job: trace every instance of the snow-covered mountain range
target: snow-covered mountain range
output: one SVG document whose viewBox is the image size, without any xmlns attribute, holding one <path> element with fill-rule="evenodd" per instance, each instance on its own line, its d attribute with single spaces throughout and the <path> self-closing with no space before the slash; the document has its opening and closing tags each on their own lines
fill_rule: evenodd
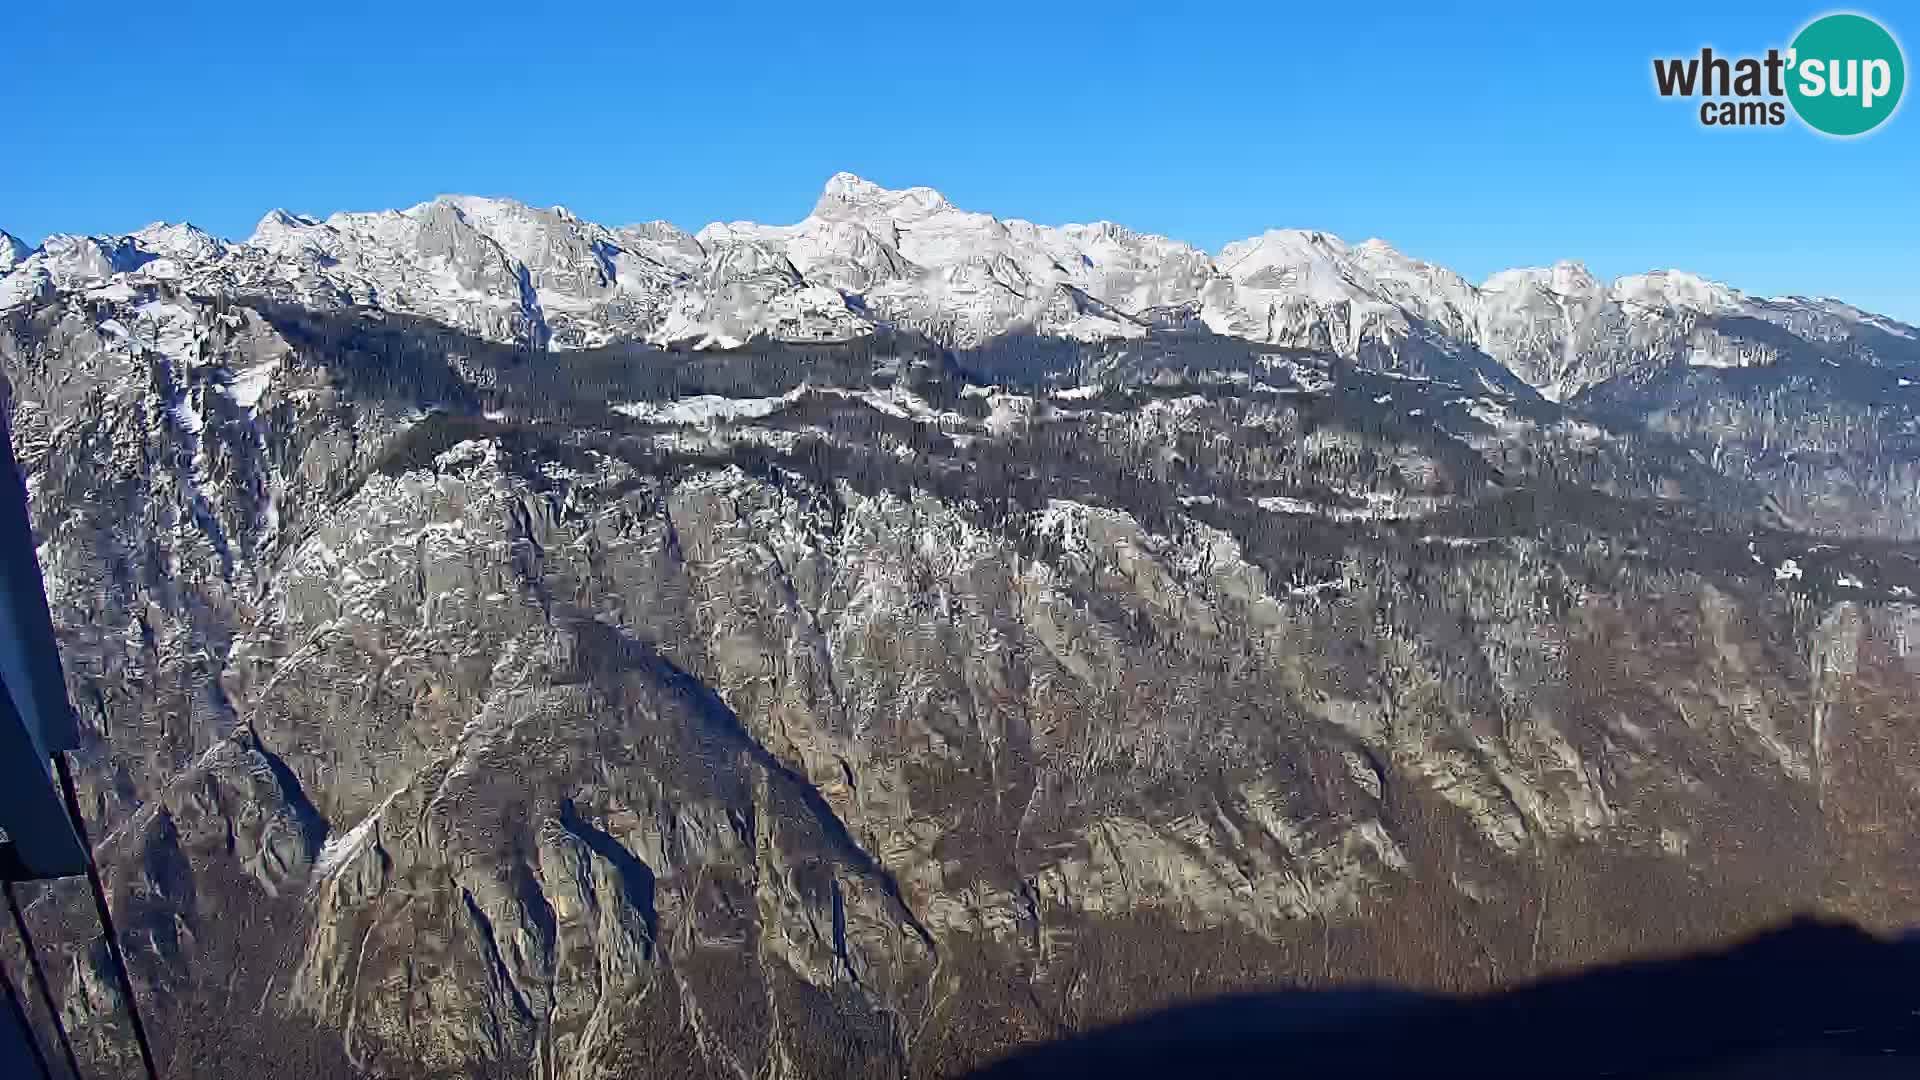
<svg viewBox="0 0 1920 1080">
<path fill-rule="evenodd" d="M 323 220 L 273 210 L 246 240 L 232 244 L 187 224 L 157 224 L 125 236 L 52 235 L 35 250 L 0 232 L 0 312 L 56 291 L 114 289 L 165 281 L 196 294 L 262 295 L 320 308 L 363 306 L 425 316 L 489 339 L 555 350 L 625 341 L 726 348 L 759 335 L 790 341 L 842 340 L 892 325 L 962 348 L 1015 332 L 1091 340 L 1142 336 L 1156 328 L 1202 329 L 1255 341 L 1322 350 L 1382 369 L 1506 377 L 1488 358 L 1550 399 L 1562 402 L 1607 381 L 1672 365 L 1744 368 L 1778 359 L 1769 326 L 1818 343 L 1858 344 L 1870 363 L 1879 344 L 1913 345 L 1915 329 L 1830 299 L 1758 298 L 1682 271 L 1664 270 L 1601 282 L 1575 262 L 1503 271 L 1476 285 L 1452 270 L 1408 256 L 1378 239 L 1352 245 L 1324 232 L 1284 229 L 1228 244 L 1217 253 L 1108 222 L 1049 226 L 958 209 L 930 187 L 890 190 L 844 172 L 830 179 L 809 216 L 794 224 L 714 223 L 692 234 L 663 221 L 614 228 L 504 199 L 447 195 L 405 210 L 335 214 Z"/>
</svg>

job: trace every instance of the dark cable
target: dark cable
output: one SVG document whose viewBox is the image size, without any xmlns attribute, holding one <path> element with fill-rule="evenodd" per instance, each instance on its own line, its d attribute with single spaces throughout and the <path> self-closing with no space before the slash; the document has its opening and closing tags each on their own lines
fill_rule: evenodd
<svg viewBox="0 0 1920 1080">
<path fill-rule="evenodd" d="M 27 956 L 31 975 L 36 983 L 68 1065 L 72 1077 L 77 1080 L 82 1076 L 73 1048 L 51 991 L 50 986 L 14 890 L 12 880 L 2 882 L 15 926 Z"/>
<path fill-rule="evenodd" d="M 86 830 L 71 772 L 64 752 L 56 752 L 52 757 L 61 785 L 68 812 L 86 855 L 86 872 L 115 972 L 126 1003 L 130 1023 L 141 1054 L 148 1080 L 160 1080 L 141 1016 L 129 971 L 122 952 L 108 902 L 93 856 L 92 846 Z"/>
<path fill-rule="evenodd" d="M 0 964 L 0 988 L 3 988 L 11 1010 L 19 1026 L 23 1040 L 27 1043 L 31 1050 L 42 1080 L 53 1080 L 48 1065 L 11 979 L 6 973 L 4 964 Z"/>
</svg>

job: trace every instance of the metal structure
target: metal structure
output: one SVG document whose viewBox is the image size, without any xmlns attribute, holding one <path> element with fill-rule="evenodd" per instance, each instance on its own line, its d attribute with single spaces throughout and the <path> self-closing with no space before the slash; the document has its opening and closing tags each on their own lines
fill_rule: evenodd
<svg viewBox="0 0 1920 1080">
<path fill-rule="evenodd" d="M 58 1038 L 64 1070 L 80 1080 L 79 1069 L 14 888 L 14 882 L 86 876 L 149 1080 L 158 1075 L 102 883 L 95 867 L 66 753 L 78 747 L 78 729 L 66 688 L 29 521 L 26 492 L 4 418 L 0 416 L 0 831 L 0 878 L 40 1004 Z M 0 991 L 8 1001 L 0 1014 L 0 1074 L 11 1077 L 56 1075 L 34 1032 L 25 997 L 0 963 Z"/>
</svg>

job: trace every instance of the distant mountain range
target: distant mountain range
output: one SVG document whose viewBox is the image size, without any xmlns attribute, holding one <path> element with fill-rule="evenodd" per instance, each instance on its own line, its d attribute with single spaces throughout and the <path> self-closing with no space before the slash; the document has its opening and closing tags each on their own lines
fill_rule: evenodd
<svg viewBox="0 0 1920 1080">
<path fill-rule="evenodd" d="M 34 250 L 0 233 L 0 311 L 54 290 L 110 287 L 116 283 L 167 279 L 190 291 L 261 295 L 318 307 L 367 306 L 429 317 L 490 340 L 563 350 L 626 340 L 701 348 L 733 346 L 759 335 L 785 341 L 843 340 L 885 327 L 908 329 L 962 348 L 1013 332 L 1092 340 L 1140 337 L 1155 329 L 1190 328 L 1266 343 L 1322 350 L 1391 370 L 1473 372 L 1501 382 L 1501 367 L 1549 399 L 1562 402 L 1607 383 L 1673 365 L 1738 367 L 1770 365 L 1795 341 L 1887 359 L 1920 356 L 1914 328 L 1831 299 L 1758 298 L 1675 269 L 1599 281 L 1577 263 L 1503 271 L 1478 284 L 1372 239 L 1354 246 L 1323 232 L 1273 230 L 1213 252 L 1111 223 L 1048 226 L 961 210 L 929 187 L 890 190 L 843 172 L 829 180 L 811 214 L 797 224 L 715 223 L 692 235 L 666 222 L 610 227 L 504 199 L 448 195 L 406 210 L 336 214 L 323 221 L 273 210 L 242 243 L 228 243 L 187 224 L 157 225 L 120 237 L 52 236 Z"/>
</svg>

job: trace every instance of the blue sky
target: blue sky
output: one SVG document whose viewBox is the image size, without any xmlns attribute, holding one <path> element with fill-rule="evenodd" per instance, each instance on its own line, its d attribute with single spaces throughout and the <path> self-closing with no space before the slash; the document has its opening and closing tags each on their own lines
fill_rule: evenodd
<svg viewBox="0 0 1920 1080">
<path fill-rule="evenodd" d="M 954 15 L 917 14 L 898 4 L 574 4 L 549 17 L 528 4 L 236 3 L 14 3 L 0 15 L 0 226 L 33 241 L 50 231 L 110 232 L 181 218 L 237 238 L 272 206 L 309 213 L 408 205 L 445 191 L 506 195 L 613 223 L 661 217 L 692 228 L 716 219 L 798 220 L 830 174 L 845 168 L 891 186 L 934 185 L 961 206 L 1045 222 L 1106 218 L 1213 247 L 1276 225 L 1327 229 L 1355 241 L 1374 235 L 1478 279 L 1499 268 L 1577 257 L 1603 276 L 1678 265 L 1756 292 L 1830 294 L 1920 322 L 1920 116 L 1911 104 L 1872 137 L 1842 142 L 1788 129 L 1703 130 L 1691 105 L 1654 96 L 1651 57 L 1781 47 L 1822 5 L 1613 3 L 1603 5 L 1391 4 L 1141 6 L 973 2 Z M 1920 12 L 1889 3 L 1860 10 L 1880 15 L 1913 54 Z"/>
</svg>

